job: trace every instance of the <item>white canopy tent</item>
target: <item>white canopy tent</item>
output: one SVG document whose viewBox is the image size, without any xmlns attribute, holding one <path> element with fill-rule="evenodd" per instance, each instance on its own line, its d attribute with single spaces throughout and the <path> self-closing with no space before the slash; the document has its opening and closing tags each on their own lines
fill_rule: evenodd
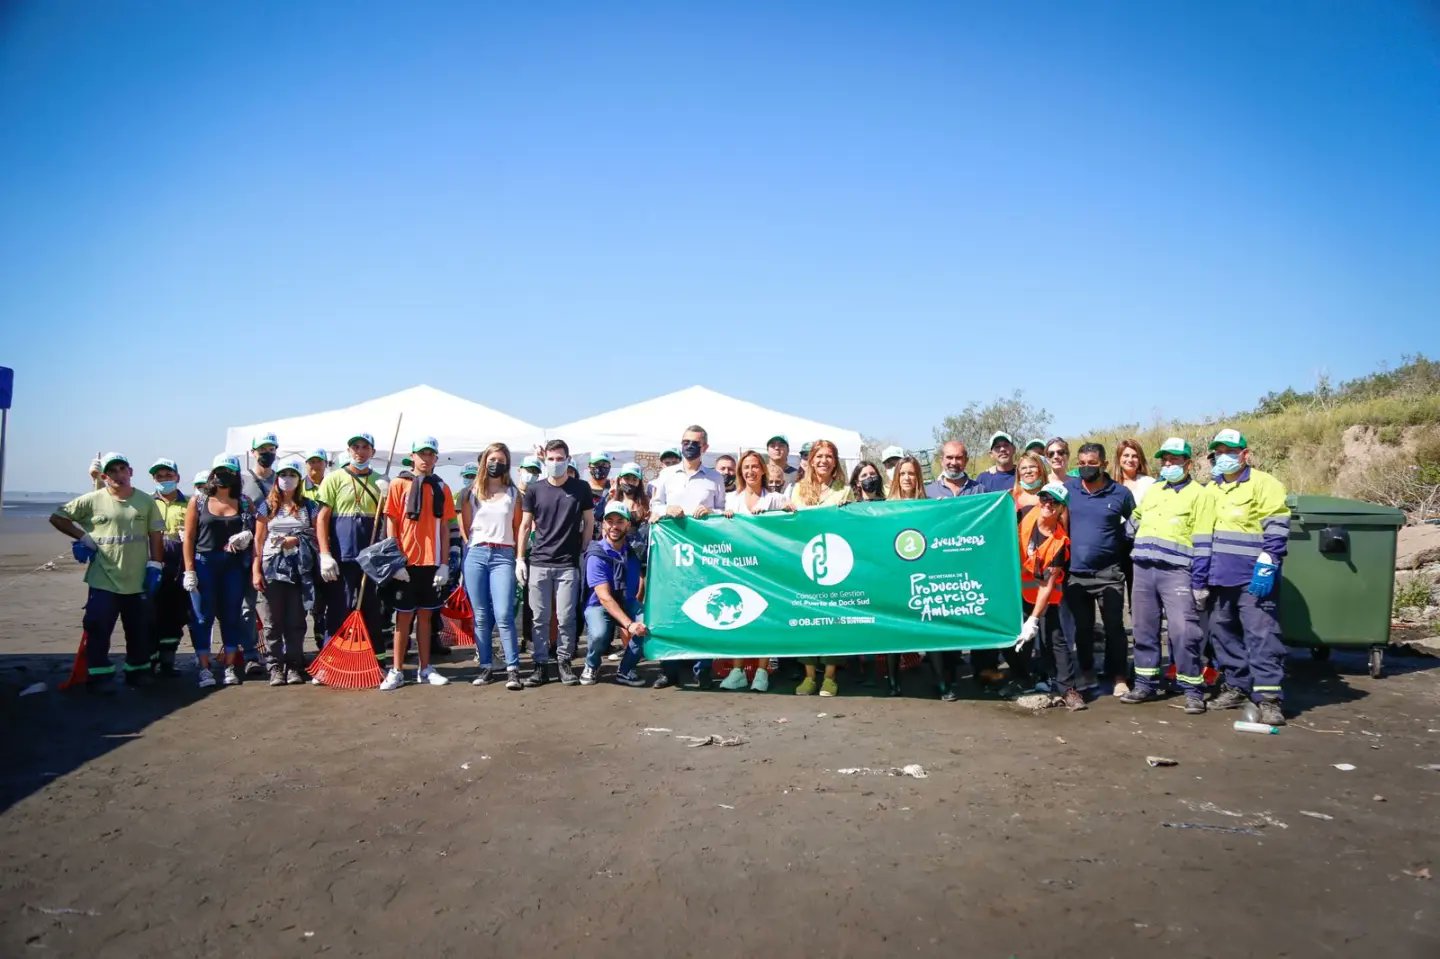
<svg viewBox="0 0 1440 959">
<path fill-rule="evenodd" d="M 773 410 L 699 386 L 692 387 L 545 430 L 546 437 L 564 439 L 574 453 L 605 451 L 614 455 L 638 451 L 656 452 L 677 446 L 686 427 L 694 423 L 707 429 L 710 450 L 707 462 L 722 453 L 736 454 L 749 448 L 763 451 L 767 439 L 776 434 L 786 435 L 794 455 L 804 443 L 823 438 L 835 442 L 841 459 L 853 462 L 861 457 L 861 435 L 856 431 Z"/>
<path fill-rule="evenodd" d="M 228 428 L 225 451 L 244 455 L 250 450 L 253 436 L 268 432 L 276 433 L 282 455 L 300 453 L 318 447 L 329 451 L 332 463 L 346 448 L 346 440 L 356 432 L 369 432 L 375 439 L 377 457 L 388 460 L 397 418 L 403 414 L 397 446 L 403 455 L 410 451 L 412 440 L 424 436 L 435 438 L 440 448 L 440 463 L 458 464 L 473 459 L 492 442 L 505 442 L 522 456 L 545 435 L 541 428 L 492 409 L 424 384 L 341 409 Z"/>
</svg>

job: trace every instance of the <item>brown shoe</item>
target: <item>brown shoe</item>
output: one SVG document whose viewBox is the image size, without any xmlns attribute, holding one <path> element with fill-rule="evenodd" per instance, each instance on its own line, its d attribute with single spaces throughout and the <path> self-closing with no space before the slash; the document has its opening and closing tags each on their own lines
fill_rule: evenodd
<svg viewBox="0 0 1440 959">
<path fill-rule="evenodd" d="M 1087 709 L 1088 706 L 1084 698 L 1078 690 L 1072 688 L 1063 695 L 1063 705 L 1070 711 L 1079 711 Z"/>
</svg>

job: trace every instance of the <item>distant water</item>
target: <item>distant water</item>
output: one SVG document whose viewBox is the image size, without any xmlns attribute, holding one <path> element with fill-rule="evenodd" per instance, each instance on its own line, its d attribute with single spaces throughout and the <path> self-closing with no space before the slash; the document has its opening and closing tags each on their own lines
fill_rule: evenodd
<svg viewBox="0 0 1440 959">
<path fill-rule="evenodd" d="M 8 519 L 46 518 L 59 506 L 68 501 L 63 499 L 25 499 L 13 500 L 7 498 L 3 504 L 3 515 Z"/>
</svg>

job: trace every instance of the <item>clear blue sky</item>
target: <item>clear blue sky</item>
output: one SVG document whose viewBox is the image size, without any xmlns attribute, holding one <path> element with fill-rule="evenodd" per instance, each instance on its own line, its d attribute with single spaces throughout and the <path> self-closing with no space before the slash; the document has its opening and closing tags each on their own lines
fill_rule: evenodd
<svg viewBox="0 0 1440 959">
<path fill-rule="evenodd" d="M 921 445 L 944 414 L 1017 388 L 1051 409 L 1061 430 L 1246 408 L 1268 390 L 1354 376 L 1440 342 L 1440 13 L 1419 2 L 607 4 L 11 1 L 0 10 L 0 363 L 17 369 L 8 487 L 71 489 L 96 448 L 176 457 L 187 472 L 208 464 L 228 425 L 331 408 L 424 381 L 540 424 L 554 424 L 698 382 L 788 411 Z"/>
</svg>

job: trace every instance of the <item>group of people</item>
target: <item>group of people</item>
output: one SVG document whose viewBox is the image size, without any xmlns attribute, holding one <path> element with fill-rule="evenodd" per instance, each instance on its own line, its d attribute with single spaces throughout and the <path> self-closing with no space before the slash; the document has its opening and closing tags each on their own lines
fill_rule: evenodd
<svg viewBox="0 0 1440 959">
<path fill-rule="evenodd" d="M 393 631 L 393 652 L 380 689 L 400 689 L 413 632 L 421 684 L 450 682 L 431 663 L 441 609 L 454 586 L 462 585 L 474 613 L 478 687 L 495 679 L 492 638 L 498 632 L 506 689 L 597 683 L 607 656 L 618 660 L 613 681 L 638 687 L 647 631 L 643 617 L 650 526 L 676 517 L 743 516 L 871 502 L 1001 494 L 1014 501 L 1022 571 L 1023 625 L 1012 647 L 971 653 L 971 676 L 983 691 L 1009 696 L 1038 689 L 1073 711 L 1087 708 L 1087 695 L 1106 683 L 1123 704 L 1142 704 L 1170 691 L 1160 644 L 1163 624 L 1187 714 L 1257 703 L 1262 722 L 1281 725 L 1284 656 L 1274 595 L 1290 524 L 1283 486 L 1253 465 L 1246 437 L 1228 428 L 1210 442 L 1208 476 L 1198 478 L 1189 442 L 1172 437 L 1155 453 L 1156 475 L 1138 441 L 1120 443 L 1114 476 L 1103 444 L 1081 444 L 1074 461 L 1063 437 L 1018 444 L 1004 431 L 990 437 L 991 467 L 972 477 L 965 443 L 944 443 L 937 477 L 927 483 L 921 461 L 896 446 L 845 471 L 835 443 L 821 438 L 804 445 L 794 466 L 785 435 L 707 467 L 708 433 L 698 424 L 686 429 L 649 484 L 640 465 L 593 452 L 582 480 L 565 441 L 553 439 L 516 465 L 506 444 L 493 443 L 463 469 L 457 491 L 435 474 L 440 451 L 434 438 L 418 438 L 389 483 L 371 468 L 375 438 L 360 431 L 347 439 L 348 459 L 332 471 L 324 449 L 279 461 L 275 434 L 256 436 L 249 468 L 221 453 L 184 494 L 176 462 L 160 458 L 149 467 L 154 493 L 137 490 L 128 458 L 110 452 L 91 465 L 99 488 L 62 506 L 50 519 L 88 569 L 84 624 L 92 689 L 111 690 L 110 638 L 118 619 L 125 631 L 124 680 L 142 684 L 153 673 L 174 676 L 181 631 L 189 627 L 202 687 L 215 686 L 212 632 L 219 623 L 221 684 L 268 674 L 271 686 L 325 681 L 306 672 L 307 617 L 320 643 L 337 633 L 352 610 L 359 610 L 381 657 L 384 631 Z M 837 695 L 842 667 L 872 683 L 881 663 L 819 656 L 797 661 L 797 694 Z M 653 688 L 712 684 L 714 663 L 662 661 Z M 962 655 L 942 650 L 923 654 L 942 700 L 957 699 Z M 778 660 L 733 663 L 720 688 L 768 690 Z M 401 556 L 380 583 L 364 553 L 383 536 Z M 899 653 L 883 663 L 891 694 L 901 694 Z M 1123 619 L 1127 598 L 1134 625 L 1133 679 Z M 1207 702 L 1206 656 L 1224 679 Z M 1101 671 L 1095 671 L 1096 608 L 1104 645 Z M 521 680 L 522 636 L 529 639 L 532 670 Z M 573 669 L 582 627 L 588 639 L 583 668 Z"/>
</svg>

